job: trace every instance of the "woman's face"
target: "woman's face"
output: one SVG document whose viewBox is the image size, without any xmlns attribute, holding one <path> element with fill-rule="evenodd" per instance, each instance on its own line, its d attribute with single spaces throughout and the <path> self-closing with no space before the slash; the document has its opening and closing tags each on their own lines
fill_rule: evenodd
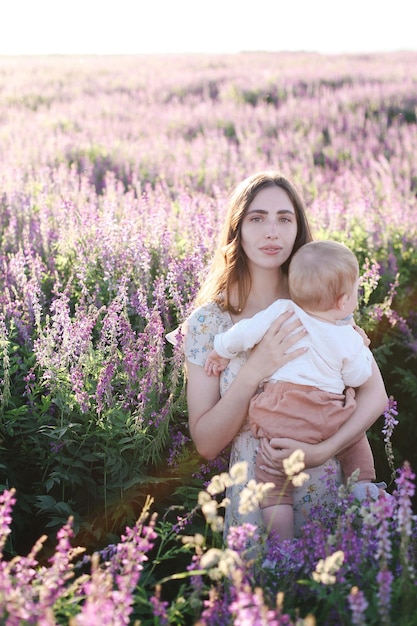
<svg viewBox="0 0 417 626">
<path fill-rule="evenodd" d="M 249 206 L 243 218 L 241 228 L 241 237 L 242 247 L 248 259 L 249 265 L 267 268 L 278 268 L 288 259 L 292 251 L 297 234 L 297 221 L 294 208 L 288 195 L 282 188 L 276 186 L 264 187 L 259 191 Z"/>
</svg>

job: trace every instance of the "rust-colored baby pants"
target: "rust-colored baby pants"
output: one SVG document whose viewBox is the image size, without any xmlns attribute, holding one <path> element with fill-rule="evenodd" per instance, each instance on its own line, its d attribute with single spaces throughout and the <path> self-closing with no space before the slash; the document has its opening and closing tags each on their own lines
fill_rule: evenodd
<svg viewBox="0 0 417 626">
<path fill-rule="evenodd" d="M 249 408 L 249 420 L 253 435 L 257 438 L 266 437 L 270 439 L 274 437 L 286 437 L 314 444 L 329 438 L 350 418 L 356 407 L 354 390 L 348 388 L 344 394 L 335 394 L 320 390 L 319 388 L 278 381 L 265 383 L 263 390 L 252 398 Z M 361 436 L 338 456 L 345 478 L 349 477 L 355 469 L 360 468 L 359 480 L 372 481 L 376 478 L 372 452 L 366 436 Z M 292 504 L 292 484 L 288 485 L 283 496 L 282 491 L 286 481 L 285 475 L 273 477 L 261 469 L 262 455 L 258 453 L 256 463 L 256 479 L 260 482 L 275 482 L 275 488 L 268 492 L 261 504 L 261 508 L 281 504 Z"/>
</svg>

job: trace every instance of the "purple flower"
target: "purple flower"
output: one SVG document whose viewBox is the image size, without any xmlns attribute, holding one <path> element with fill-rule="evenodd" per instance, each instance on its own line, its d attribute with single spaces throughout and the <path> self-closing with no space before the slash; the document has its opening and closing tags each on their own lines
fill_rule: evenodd
<svg viewBox="0 0 417 626">
<path fill-rule="evenodd" d="M 392 435 L 395 428 L 398 424 L 398 420 L 395 418 L 398 416 L 397 403 L 391 395 L 389 398 L 387 407 L 384 413 L 384 425 L 382 429 L 382 434 L 384 435 L 385 449 L 388 463 L 392 471 L 393 476 L 395 474 L 394 455 L 392 444 Z"/>
<path fill-rule="evenodd" d="M 179 430 L 176 433 L 172 432 L 169 454 L 168 453 L 167 464 L 175 470 L 177 462 L 180 458 L 184 448 L 191 440 L 190 438 Z"/>
<path fill-rule="evenodd" d="M 143 523 L 147 517 L 146 504 L 143 513 L 133 528 L 126 528 L 126 533 L 115 548 L 106 567 L 102 568 L 100 564 L 100 557 L 98 553 L 93 556 L 91 577 L 82 585 L 86 600 L 75 620 L 76 626 L 91 626 L 100 616 L 100 624 L 111 626 L 115 624 L 127 626 L 133 609 L 134 591 L 139 579 L 144 563 L 148 558 L 147 553 L 152 547 L 157 535 L 154 529 L 156 518 L 152 518 L 147 526 Z"/>
<path fill-rule="evenodd" d="M 169 620 L 167 610 L 169 605 L 169 601 L 162 601 L 160 596 L 161 592 L 161 589 L 159 585 L 157 585 L 155 595 L 150 597 L 150 601 L 153 611 L 153 616 L 159 619 L 158 624 L 161 626 L 169 626 Z"/>
<path fill-rule="evenodd" d="M 249 547 L 259 540 L 259 530 L 253 524 L 245 523 L 239 526 L 231 527 L 230 526 L 227 537 L 227 546 L 242 555 Z"/>
<path fill-rule="evenodd" d="M 398 421 L 396 418 L 398 415 L 397 407 L 397 403 L 392 396 L 390 396 L 386 410 L 384 412 L 384 427 L 382 428 L 382 432 L 384 436 L 384 442 L 388 443 L 391 439 L 395 426 L 398 425 Z"/>
<path fill-rule="evenodd" d="M 416 516 L 413 515 L 412 502 L 411 498 L 412 498 L 415 492 L 415 484 L 414 486 L 415 475 L 412 471 L 409 463 L 406 461 L 398 472 L 398 476 L 395 481 L 397 486 L 395 494 L 398 499 L 398 504 L 396 517 L 398 528 L 401 534 L 411 537 L 412 535 L 412 522 L 416 520 Z"/>
<path fill-rule="evenodd" d="M 229 610 L 233 617 L 233 622 L 234 626 L 279 626 L 290 623 L 288 616 L 284 616 L 280 617 L 275 610 L 269 608 L 265 605 L 262 590 L 259 588 L 253 592 L 249 587 L 245 587 L 237 592 L 236 598 L 229 606 Z"/>
<path fill-rule="evenodd" d="M 357 587 L 353 587 L 350 592 L 348 597 L 348 601 L 351 613 L 352 622 L 353 626 L 366 626 L 367 623 L 365 615 L 365 612 L 369 605 L 364 594 L 362 590 L 358 589 Z"/>
<path fill-rule="evenodd" d="M 10 526 L 12 522 L 12 513 L 13 507 L 16 502 L 15 494 L 16 492 L 14 488 L 9 490 L 5 490 L 0 496 L 0 557 L 2 556 L 4 547 L 7 539 L 11 532 Z"/>
<path fill-rule="evenodd" d="M 378 611 L 382 626 L 383 625 L 389 626 L 391 623 L 390 616 L 392 585 L 394 578 L 393 573 L 386 568 L 379 570 L 377 577 L 378 590 L 377 592 L 378 606 Z"/>
</svg>

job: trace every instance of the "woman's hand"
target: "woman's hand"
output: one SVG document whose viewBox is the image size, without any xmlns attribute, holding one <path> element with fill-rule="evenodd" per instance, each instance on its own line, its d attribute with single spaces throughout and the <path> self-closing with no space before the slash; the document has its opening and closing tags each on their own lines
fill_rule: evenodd
<svg viewBox="0 0 417 626">
<path fill-rule="evenodd" d="M 259 447 L 264 461 L 261 468 L 272 475 L 270 476 L 278 475 L 283 473 L 283 460 L 287 458 L 296 450 L 302 450 L 305 455 L 304 461 L 306 469 L 320 466 L 329 459 L 329 455 L 326 449 L 326 440 L 317 444 L 310 444 L 292 439 L 288 438 L 273 438 L 269 440 L 266 438 L 261 438 Z"/>
<path fill-rule="evenodd" d="M 295 317 L 293 321 L 288 321 L 295 314 L 291 311 L 287 311 L 279 316 L 271 325 L 262 339 L 252 351 L 247 362 L 247 366 L 252 368 L 258 378 L 259 383 L 271 376 L 275 371 L 287 363 L 302 355 L 309 348 L 303 347 L 290 349 L 307 334 L 299 319 Z"/>
</svg>

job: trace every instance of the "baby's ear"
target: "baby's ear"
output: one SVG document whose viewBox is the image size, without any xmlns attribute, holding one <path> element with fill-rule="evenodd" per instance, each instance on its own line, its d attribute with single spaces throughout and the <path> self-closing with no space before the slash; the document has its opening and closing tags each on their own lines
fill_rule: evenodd
<svg viewBox="0 0 417 626">
<path fill-rule="evenodd" d="M 337 301 L 337 307 L 338 309 L 343 311 L 349 298 L 350 297 L 346 294 L 340 295 Z"/>
</svg>

